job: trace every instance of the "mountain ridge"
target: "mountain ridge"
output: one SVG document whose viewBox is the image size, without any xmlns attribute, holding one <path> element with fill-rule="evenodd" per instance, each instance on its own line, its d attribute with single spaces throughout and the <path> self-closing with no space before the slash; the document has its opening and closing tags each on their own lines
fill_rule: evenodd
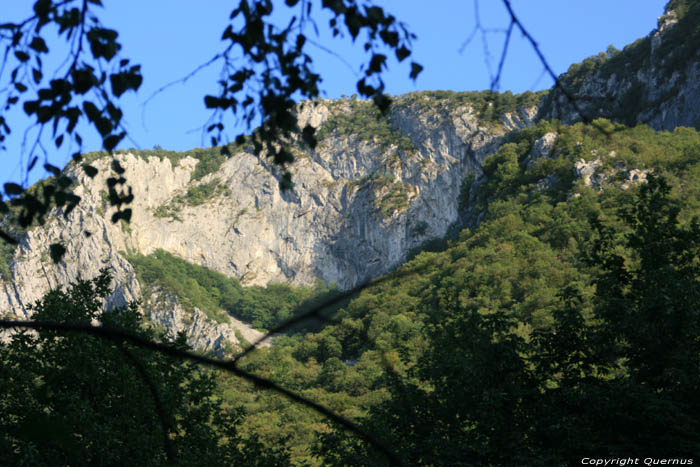
<svg viewBox="0 0 700 467">
<path fill-rule="evenodd" d="M 392 270 L 428 241 L 442 238 L 450 231 L 479 223 L 479 208 L 468 205 L 484 183 L 482 162 L 519 131 L 532 126 L 536 121 L 560 118 L 566 124 L 580 119 L 559 89 L 537 93 L 511 94 L 426 91 L 396 97 L 387 117 L 382 119 L 370 102 L 355 99 L 323 100 L 299 105 L 299 125 L 311 124 L 319 132 L 320 144 L 313 152 L 299 145 L 292 149 L 297 160 L 292 166 L 294 190 L 279 190 L 280 171 L 243 145 L 233 146 L 233 157 L 227 158 L 211 149 L 176 153 L 165 151 L 120 151 L 114 156 L 126 170 L 125 176 L 134 189 L 132 222 L 112 224 L 104 188 L 112 160 L 97 153 L 86 157 L 101 171 L 92 180 L 75 167 L 66 171 L 75 181 L 75 193 L 82 198 L 80 205 L 64 220 L 58 210 L 45 226 L 29 229 L 4 269 L 13 278 L 2 280 L 4 293 L 0 295 L 0 307 L 18 317 L 28 317 L 26 306 L 42 296 L 50 288 L 69 285 L 74 279 L 95 276 L 103 266 L 111 269 L 116 286 L 108 304 L 117 306 L 142 297 L 142 286 L 128 257 L 164 250 L 198 266 L 236 278 L 244 285 L 262 285 L 279 282 L 305 286 L 319 279 L 346 289 Z M 686 55 L 686 71 L 662 86 L 656 86 L 664 71 L 651 60 L 696 15 L 694 8 L 681 19 L 670 9 L 650 36 L 616 54 L 574 67 L 561 78 L 587 113 L 629 122 L 646 121 L 660 129 L 695 118 L 693 102 L 699 98 L 696 55 Z M 617 116 L 615 108 L 600 106 L 611 99 L 610 89 L 619 87 L 618 108 L 634 93 L 634 78 L 644 85 L 641 93 L 666 92 L 664 101 L 647 96 L 643 102 L 656 104 L 634 108 L 631 116 Z M 190 342 L 206 350 L 225 352 L 225 341 L 238 342 L 224 323 L 190 335 Z M 176 311 L 169 317 L 151 313 L 151 319 L 173 334 L 202 310 L 187 311 L 176 299 L 167 299 Z M 633 62 L 642 49 L 651 57 L 629 82 L 607 68 Z M 68 249 L 63 261 L 54 265 L 45 253 L 53 242 L 62 242 Z M 549 175 L 543 179 L 543 190 L 557 181 Z M 537 155 L 546 157 L 546 140 Z M 238 331 L 253 332 L 239 325 Z"/>
</svg>

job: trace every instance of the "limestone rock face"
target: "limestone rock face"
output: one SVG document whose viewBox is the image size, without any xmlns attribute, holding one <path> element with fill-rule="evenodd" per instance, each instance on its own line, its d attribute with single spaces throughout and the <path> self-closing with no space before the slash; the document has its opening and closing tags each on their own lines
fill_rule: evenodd
<svg viewBox="0 0 700 467">
<path fill-rule="evenodd" d="M 239 336 L 249 343 L 254 343 L 265 334 L 252 328 L 248 325 L 230 316 L 230 323 L 217 323 L 209 319 L 203 312 L 196 308 L 192 311 L 185 310 L 176 297 L 168 292 L 162 291 L 158 293 L 154 293 L 144 298 L 144 305 L 145 315 L 156 328 L 164 330 L 168 338 L 175 339 L 180 332 L 185 332 L 189 345 L 201 351 L 210 352 L 222 357 L 243 342 L 239 342 Z M 260 345 L 269 345 L 267 340 Z"/>
<path fill-rule="evenodd" d="M 602 161 L 597 158 L 596 159 L 589 161 L 582 159 L 575 162 L 574 169 L 574 176 L 582 179 L 585 186 L 599 189 L 605 180 L 605 175 L 597 171 L 602 164 Z"/>
<path fill-rule="evenodd" d="M 9 310 L 17 317 L 27 317 L 26 306 L 53 287 L 69 285 L 74 279 L 95 277 L 104 266 L 112 271 L 116 289 L 109 303 L 118 306 L 143 295 L 127 256 L 164 250 L 187 261 L 241 280 L 244 285 L 264 285 L 272 281 L 307 285 L 320 278 L 345 290 L 387 271 L 404 261 L 408 251 L 435 237 L 441 237 L 459 217 L 458 199 L 461 185 L 467 173 L 480 174 L 482 160 L 499 146 L 507 132 L 532 125 L 537 108 L 521 109 L 503 115 L 499 121 L 482 122 L 471 105 L 445 106 L 436 98 L 427 98 L 393 106 L 388 119 L 393 137 L 366 136 L 330 129 L 314 151 L 293 148 L 297 160 L 292 166 L 294 190 L 280 191 L 279 170 L 264 158 L 242 150 L 225 161 L 219 169 L 198 179 L 193 178 L 200 160 L 189 156 L 177 160 L 127 153 L 117 155 L 135 197 L 130 224 L 113 224 L 106 196 L 106 179 L 112 175 L 109 157 L 91 162 L 100 172 L 91 180 L 78 168 L 66 169 L 76 182 L 75 192 L 83 201 L 65 218 L 57 211 L 45 226 L 33 228 L 23 239 L 11 264 L 12 281 L 2 281 L 0 310 Z M 153 322 L 164 327 L 171 336 L 184 329 L 193 345 L 220 353 L 226 341 L 237 342 L 233 326 L 206 322 L 203 312 L 183 313 L 175 297 L 156 293 L 144 302 L 144 311 Z M 321 128 L 330 117 L 351 113 L 351 101 L 320 101 L 299 106 L 300 123 Z M 48 246 L 59 241 L 68 248 L 64 260 L 55 266 L 47 256 Z M 204 198 L 193 202 L 192 192 L 209 190 Z"/>
<path fill-rule="evenodd" d="M 526 162 L 528 168 L 532 167 L 539 158 L 547 158 L 551 156 L 551 153 L 558 136 L 557 132 L 549 132 L 544 135 L 535 142 Z"/>
</svg>

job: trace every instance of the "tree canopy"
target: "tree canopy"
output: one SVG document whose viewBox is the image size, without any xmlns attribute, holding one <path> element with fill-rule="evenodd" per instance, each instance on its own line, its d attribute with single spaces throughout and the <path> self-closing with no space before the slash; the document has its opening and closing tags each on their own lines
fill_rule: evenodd
<svg viewBox="0 0 700 467">
<path fill-rule="evenodd" d="M 254 440 L 244 440 L 237 431 L 242 415 L 241 409 L 223 410 L 220 401 L 214 397 L 215 375 L 190 362 L 184 362 L 116 340 L 40 329 L 37 333 L 21 331 L 11 337 L 9 343 L 0 346 L 0 404 L 2 415 L 0 422 L 0 444 L 6 465 L 153 465 L 281 465 L 288 455 L 281 451 L 269 451 Z M 103 301 L 111 292 L 109 273 L 105 272 L 90 281 L 79 281 L 68 290 L 53 290 L 31 307 L 35 320 L 62 323 L 89 323 L 98 319 L 103 325 L 117 327 L 150 340 L 164 340 L 142 326 L 143 317 L 137 310 L 137 303 L 104 311 Z M 182 334 L 176 341 L 167 344 L 187 348 Z"/>
</svg>

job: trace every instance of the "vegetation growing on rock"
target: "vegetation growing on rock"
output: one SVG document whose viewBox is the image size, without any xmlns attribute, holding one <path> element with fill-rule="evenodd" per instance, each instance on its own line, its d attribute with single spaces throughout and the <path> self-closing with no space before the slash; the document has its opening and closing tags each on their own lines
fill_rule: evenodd
<svg viewBox="0 0 700 467">
<path fill-rule="evenodd" d="M 593 126 L 581 124 L 566 126 L 544 122 L 520 133 L 484 162 L 486 174 L 476 195 L 489 197 L 482 223 L 472 230 L 463 230 L 456 239 L 445 241 L 442 251 L 420 253 L 381 283 L 365 290 L 340 310 L 322 331 L 285 339 L 271 349 L 258 351 L 250 367 L 363 421 L 367 429 L 386 436 L 418 464 L 459 465 L 464 446 L 472 446 L 474 463 L 503 463 L 520 455 L 520 465 L 534 465 L 545 453 L 527 433 L 544 427 L 549 419 L 540 413 L 512 427 L 512 411 L 563 410 L 553 398 L 543 406 L 517 405 L 519 391 L 535 391 L 528 361 L 543 366 L 554 330 L 568 340 L 569 319 L 576 319 L 576 333 L 590 332 L 607 295 L 596 295 L 596 285 L 603 279 L 606 266 L 602 259 L 592 260 L 598 239 L 615 239 L 609 246 L 624 258 L 624 264 L 639 265 L 637 253 L 624 243 L 635 227 L 626 219 L 644 199 L 644 183 L 623 189 L 621 181 L 612 178 L 599 193 L 573 177 L 574 160 L 604 157 L 604 171 L 622 162 L 628 167 L 648 167 L 670 183 L 658 215 L 663 217 L 668 206 L 680 206 L 677 229 L 688 231 L 692 217 L 700 214 L 700 176 L 700 137 L 696 130 L 680 128 L 673 132 L 655 132 L 643 126 L 628 128 L 601 120 L 599 126 L 613 125 L 609 136 Z M 273 413 L 281 402 L 274 396 L 239 391 L 224 379 L 222 387 L 229 398 L 248 400 L 248 427 L 272 447 L 289 435 L 295 462 L 310 459 L 303 446 L 312 446 L 306 431 L 320 422 L 315 416 L 289 408 L 294 417 L 281 419 Z M 362 465 L 384 465 L 384 459 L 353 439 L 337 433 L 323 438 L 323 448 L 314 451 L 323 464 L 346 465 L 352 455 Z M 527 164 L 536 140 L 552 130 L 559 134 L 550 156 Z M 559 183 L 542 192 L 537 181 L 553 172 L 560 173 Z M 540 366 L 542 382 L 559 380 L 557 367 Z M 464 423 L 478 423 L 469 431 L 448 416 L 470 407 L 475 409 L 464 413 Z M 574 452 L 573 445 L 552 453 L 558 461 Z M 419 401 L 435 401 L 424 415 Z M 482 398 L 493 398 L 495 406 L 482 407 Z M 605 411 L 599 411 L 596 423 L 605 424 Z M 262 420 L 279 419 L 273 430 Z M 696 271 L 685 278 L 696 283 L 700 278 Z M 438 446 L 455 446 L 454 450 L 430 451 Z M 611 397 L 624 396 L 610 385 Z M 425 458 L 418 451 L 433 452 L 434 458 Z M 699 431 L 690 431 L 692 439 L 698 442 Z M 577 315 L 566 314 L 574 302 Z M 446 374 L 465 379 L 443 380 Z M 436 422 L 451 427 L 442 432 Z M 465 437 L 450 442 L 459 432 Z M 439 408 L 450 403 L 451 412 Z M 678 400 L 668 400 L 677 409 Z M 574 429 L 586 430 L 585 423 Z"/>
<path fill-rule="evenodd" d="M 224 405 L 214 397 L 215 375 L 190 362 L 186 363 L 124 342 L 73 333 L 63 334 L 46 329 L 33 334 L 19 332 L 0 345 L 0 447 L 3 465 L 138 465 L 142 466 L 181 465 L 229 466 L 234 465 L 277 465 L 288 462 L 287 454 L 278 449 L 271 453 L 254 439 L 245 439 L 238 428 L 243 414 L 238 406 Z M 68 290 L 54 290 L 31 306 L 35 319 L 51 322 L 88 325 L 94 320 L 129 332 L 141 338 L 163 342 L 181 349 L 187 348 L 182 335 L 174 343 L 141 326 L 143 320 L 135 303 L 108 311 L 103 311 L 103 301 L 111 292 L 109 274 L 104 270 L 100 276 L 90 281 L 79 280 Z"/>
<path fill-rule="evenodd" d="M 216 172 L 227 158 L 239 152 L 244 152 L 250 149 L 249 144 L 244 141 L 240 144 L 232 143 L 225 146 L 217 146 L 205 148 L 197 148 L 187 151 L 172 151 L 157 147 L 151 150 L 135 149 L 124 149 L 116 150 L 114 154 L 132 154 L 142 159 L 146 160 L 151 157 L 155 157 L 161 160 L 168 159 L 173 167 L 177 167 L 182 159 L 186 157 L 192 157 L 198 161 L 192 176 L 193 181 L 199 180 L 209 174 Z M 88 164 L 103 159 L 111 159 L 111 157 L 106 151 L 94 151 L 83 155 L 83 162 Z"/>
<path fill-rule="evenodd" d="M 313 287 L 294 287 L 284 284 L 270 284 L 266 286 L 243 287 L 238 280 L 183 260 L 163 250 L 159 250 L 148 256 L 138 255 L 130 256 L 129 260 L 136 272 L 139 281 L 149 294 L 155 287 L 163 289 L 176 295 L 185 308 L 191 310 L 196 307 L 218 322 L 228 322 L 228 314 L 250 323 L 255 327 L 262 330 L 271 329 L 302 311 L 301 304 L 328 293 L 333 290 L 320 281 Z"/>
<path fill-rule="evenodd" d="M 208 182 L 197 184 L 189 187 L 185 193 L 176 195 L 168 202 L 154 209 L 154 215 L 160 218 L 169 217 L 182 223 L 182 219 L 178 215 L 184 206 L 199 206 L 219 196 L 231 196 L 231 190 L 218 178 L 214 178 Z"/>
<path fill-rule="evenodd" d="M 331 115 L 319 130 L 318 137 L 321 142 L 332 136 L 344 138 L 355 137 L 360 141 L 366 141 L 377 145 L 380 151 L 384 152 L 394 145 L 398 151 L 409 153 L 417 150 L 409 138 L 401 134 L 399 130 L 392 125 L 390 117 L 382 114 L 371 101 L 351 99 L 337 102 L 331 108 Z"/>
<path fill-rule="evenodd" d="M 530 109 L 539 105 L 543 97 L 547 95 L 549 91 L 532 92 L 528 91 L 518 94 L 513 94 L 509 91 L 502 93 L 490 91 L 467 92 L 445 91 L 420 91 L 406 94 L 396 99 L 395 105 L 417 106 L 441 109 L 451 112 L 460 107 L 467 106 L 472 108 L 480 120 L 486 123 L 500 123 L 504 114 L 517 112 L 522 109 Z"/>
</svg>

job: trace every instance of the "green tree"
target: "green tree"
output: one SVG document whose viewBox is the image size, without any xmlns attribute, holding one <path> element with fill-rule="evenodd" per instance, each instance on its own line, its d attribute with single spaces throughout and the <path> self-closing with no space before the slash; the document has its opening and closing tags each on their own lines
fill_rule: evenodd
<svg viewBox="0 0 700 467">
<path fill-rule="evenodd" d="M 278 465 L 287 463 L 286 453 L 263 449 L 256 441 L 243 439 L 237 430 L 242 414 L 237 408 L 224 412 L 218 399 L 214 397 L 215 375 L 201 370 L 193 363 L 183 363 L 161 354 L 135 347 L 124 342 L 76 333 L 41 330 L 36 333 L 21 331 L 13 335 L 9 342 L 0 346 L 0 448 L 3 465 L 128 465 L 159 466 L 165 463 L 179 465 Z M 89 324 L 95 319 L 108 326 L 118 327 L 152 340 L 155 333 L 143 329 L 136 304 L 104 311 L 104 298 L 111 294 L 109 273 L 104 272 L 92 281 L 80 281 L 66 291 L 53 290 L 33 305 L 31 310 L 37 320 Z M 174 344 L 181 348 L 186 348 L 183 335 Z"/>
<path fill-rule="evenodd" d="M 520 333 L 517 315 L 506 309 L 479 307 L 479 298 L 472 299 L 475 289 L 456 281 L 437 281 L 424 307 L 431 307 L 430 346 L 406 378 L 393 377 L 389 385 L 392 398 L 372 408 L 364 427 L 383 435 L 413 465 L 566 465 L 584 457 L 693 457 L 700 447 L 700 348 L 698 304 L 700 300 L 700 228 L 695 220 L 686 226 L 679 223 L 678 208 L 670 197 L 670 188 L 664 180 L 650 176 L 647 184 L 641 186 L 634 203 L 620 214 L 626 225 L 595 223 L 598 237 L 586 259 L 595 270 L 595 297 L 587 297 L 589 284 L 574 281 L 559 289 L 559 304 L 551 313 L 552 322 L 529 333 Z M 336 431 L 323 436 L 319 451 L 333 465 L 387 465 L 387 459 L 352 437 Z"/>
</svg>

